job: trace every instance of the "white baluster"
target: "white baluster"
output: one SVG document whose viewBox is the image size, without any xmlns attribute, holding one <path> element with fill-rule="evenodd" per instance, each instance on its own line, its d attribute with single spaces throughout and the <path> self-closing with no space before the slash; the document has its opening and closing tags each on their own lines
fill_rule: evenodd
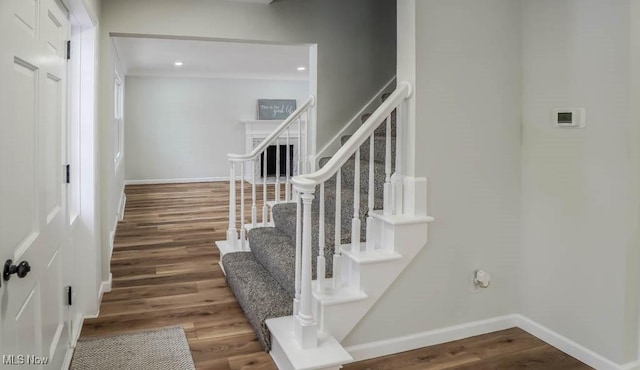
<svg viewBox="0 0 640 370">
<path fill-rule="evenodd" d="M 341 205 L 342 207 L 341 198 L 341 169 L 339 169 L 336 174 L 336 184 L 335 223 L 334 246 L 333 269 L 333 289 L 338 288 L 342 286 L 341 261 Z"/>
<path fill-rule="evenodd" d="M 236 226 L 236 209 L 235 200 L 236 196 L 235 187 L 235 167 L 234 162 L 230 162 L 230 179 L 229 202 L 229 224 L 227 234 L 227 242 L 232 250 L 235 250 L 235 248 L 238 236 Z"/>
<path fill-rule="evenodd" d="M 267 226 L 268 222 L 268 218 L 267 195 L 267 173 L 268 151 L 268 145 L 263 154 L 263 201 L 262 218 L 262 222 L 263 226 Z"/>
<path fill-rule="evenodd" d="M 306 110 L 306 116 L 304 132 L 304 155 L 303 162 L 305 174 L 309 173 L 310 169 L 309 163 L 309 155 L 308 151 L 309 141 L 308 134 L 309 136 L 309 126 L 310 114 L 310 110 Z"/>
<path fill-rule="evenodd" d="M 245 217 L 245 199 L 244 194 L 245 196 L 244 176 L 245 176 L 244 172 L 245 166 L 244 167 L 245 162 L 240 162 L 240 169 L 241 173 L 240 178 L 240 196 L 241 200 L 240 207 L 240 249 L 245 251 L 246 240 Z"/>
<path fill-rule="evenodd" d="M 403 152 L 402 152 L 404 136 L 403 128 L 404 112 L 401 108 L 402 104 L 396 109 L 396 134 L 395 169 L 393 176 L 392 174 L 393 201 L 394 205 L 392 210 L 393 214 L 403 214 L 403 205 L 404 201 L 403 196 L 403 184 L 402 173 L 404 164 L 403 163 Z"/>
<path fill-rule="evenodd" d="M 366 236 L 366 249 L 371 252 L 374 248 L 373 227 L 373 222 L 374 202 L 375 200 L 374 195 L 375 189 L 374 184 L 375 178 L 374 173 L 375 165 L 374 149 L 375 145 L 374 134 L 370 135 L 369 162 L 369 167 L 368 190 L 368 214 L 366 226 L 367 227 Z"/>
<path fill-rule="evenodd" d="M 301 281 L 301 270 L 302 248 L 302 208 L 300 194 L 297 190 L 294 193 L 296 204 L 296 236 L 295 245 L 296 249 L 295 256 L 295 293 L 293 307 L 293 316 L 297 315 L 300 305 Z"/>
<path fill-rule="evenodd" d="M 297 175 L 300 175 L 304 173 L 303 170 L 302 163 L 302 153 L 303 155 L 302 146 L 302 123 L 300 118 L 297 119 L 298 125 L 298 148 L 297 153 L 298 157 L 297 166 Z"/>
<path fill-rule="evenodd" d="M 325 185 L 323 182 L 320 186 L 319 213 L 319 234 L 318 238 L 319 242 L 319 253 L 317 259 L 317 289 L 321 292 L 325 290 L 326 267 L 325 252 L 325 203 L 324 205 L 325 197 Z"/>
<path fill-rule="evenodd" d="M 277 137 L 275 145 L 276 151 L 276 175 L 275 192 L 274 199 L 276 205 L 280 202 L 280 139 L 278 138 Z"/>
<path fill-rule="evenodd" d="M 303 349 L 308 349 L 317 347 L 317 325 L 314 319 L 312 311 L 312 268 L 311 263 L 312 259 L 311 236 L 311 208 L 314 197 L 312 188 L 308 189 L 304 189 L 301 196 L 303 209 L 302 226 L 302 257 L 301 280 L 300 307 L 295 321 L 294 332 L 299 345 Z"/>
<path fill-rule="evenodd" d="M 252 171 L 252 205 L 251 212 L 252 226 L 254 229 L 257 225 L 257 218 L 256 195 L 256 175 L 255 177 L 257 158 L 253 160 L 251 169 Z"/>
<path fill-rule="evenodd" d="M 391 175 L 391 132 L 391 120 L 389 116 L 385 121 L 386 125 L 385 157 L 385 181 L 383 191 L 383 211 L 385 215 L 392 215 L 392 193 L 390 177 Z"/>
<path fill-rule="evenodd" d="M 291 162 L 290 139 L 290 130 L 288 126 L 287 130 L 286 143 L 286 173 L 285 196 L 285 202 L 291 201 L 291 181 L 290 183 L 291 175 Z"/>
<path fill-rule="evenodd" d="M 352 232 L 351 241 L 352 245 L 351 248 L 352 252 L 357 253 L 360 251 L 360 235 L 361 221 L 359 217 L 360 195 L 360 148 L 358 148 L 355 153 L 354 194 L 353 203 L 354 201 L 354 210 L 352 222 Z"/>
</svg>

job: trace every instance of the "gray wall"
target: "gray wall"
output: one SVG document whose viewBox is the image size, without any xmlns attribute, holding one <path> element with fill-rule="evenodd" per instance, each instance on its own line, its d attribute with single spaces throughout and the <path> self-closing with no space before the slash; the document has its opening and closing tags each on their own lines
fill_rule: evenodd
<svg viewBox="0 0 640 370">
<path fill-rule="evenodd" d="M 290 81 L 235 79 L 155 77 L 139 77 L 131 76 L 126 79 L 126 114 L 127 122 L 125 128 L 126 180 L 183 179 L 220 178 L 229 177 L 229 164 L 226 158 L 227 153 L 245 153 L 245 126 L 239 120 L 256 120 L 256 101 L 260 98 L 279 98 L 296 99 L 300 105 L 309 97 L 308 81 Z"/>
<path fill-rule="evenodd" d="M 266 5 L 204 0 L 184 0 L 179 2 L 172 0 L 108 0 L 103 5 L 102 32 L 166 35 L 268 41 L 291 43 L 318 43 L 318 133 L 316 147 L 321 148 L 395 73 L 396 53 L 395 1 L 385 0 L 285 0 Z"/>
<path fill-rule="evenodd" d="M 630 217 L 633 197 L 630 186 L 633 173 L 639 171 L 630 162 L 631 115 L 630 106 L 630 1 L 568 0 L 524 1 L 523 32 L 524 89 L 523 94 L 523 149 L 522 196 L 523 200 L 522 269 L 522 312 L 531 319 L 618 363 L 628 362 L 637 357 L 637 309 L 638 279 L 632 275 L 639 261 L 629 254 L 638 244 L 631 245 L 637 219 Z M 578 130 L 562 130 L 553 128 L 551 123 L 552 109 L 559 107 L 586 107 L 586 128 Z"/>
<path fill-rule="evenodd" d="M 118 33 L 267 41 L 283 43 L 318 43 L 318 122 L 316 147 L 320 148 L 395 74 L 396 4 L 391 0 L 284 0 L 267 5 L 207 0 L 110 0 L 102 2 L 100 17 L 100 67 L 99 94 L 101 162 L 101 183 L 102 203 L 101 208 L 103 251 L 103 281 L 108 278 L 110 259 L 107 255 L 109 234 L 116 218 L 117 204 L 124 181 L 124 165 L 116 172 L 109 160 L 113 126 L 109 117 L 113 110 L 110 101 L 113 89 L 112 81 L 114 53 L 109 34 Z"/>
<path fill-rule="evenodd" d="M 347 345 L 353 345 L 407 335 L 517 312 L 518 303 L 518 281 L 520 206 L 520 149 L 521 71 L 520 2 L 511 0 L 418 0 L 416 11 L 417 82 L 416 87 L 417 125 L 416 175 L 427 177 L 429 181 L 428 197 L 429 214 L 437 220 L 429 226 L 429 241 L 426 246 L 348 338 Z M 471 292 L 472 273 L 480 267 L 491 273 L 493 281 L 489 289 L 476 293 Z"/>
</svg>

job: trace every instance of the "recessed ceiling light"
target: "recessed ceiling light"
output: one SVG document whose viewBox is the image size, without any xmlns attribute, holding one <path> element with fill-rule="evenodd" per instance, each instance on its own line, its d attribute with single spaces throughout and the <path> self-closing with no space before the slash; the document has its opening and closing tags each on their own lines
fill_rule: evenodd
<svg viewBox="0 0 640 370">
<path fill-rule="evenodd" d="M 296 70 L 301 71 L 305 71 L 306 69 L 306 67 L 302 66 L 296 68 L 298 69 Z"/>
<path fill-rule="evenodd" d="M 177 61 L 173 64 L 177 67 L 183 66 L 183 62 L 179 61 Z"/>
</svg>

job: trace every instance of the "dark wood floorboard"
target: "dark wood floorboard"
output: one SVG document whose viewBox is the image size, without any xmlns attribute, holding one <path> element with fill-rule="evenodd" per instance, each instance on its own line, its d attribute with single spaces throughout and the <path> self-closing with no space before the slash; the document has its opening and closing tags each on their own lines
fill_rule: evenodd
<svg viewBox="0 0 640 370">
<path fill-rule="evenodd" d="M 111 265 L 113 277 L 113 290 L 103 296 L 99 318 L 85 320 L 81 336 L 85 337 L 115 334 L 174 325 L 183 325 L 197 369 L 227 370 L 248 369 L 276 369 L 270 357 L 263 351 L 226 282 L 218 264 L 219 256 L 214 241 L 225 239 L 228 219 L 228 183 L 207 183 L 127 186 L 125 190 L 127 197 L 125 217 L 118 225 Z M 519 329 L 509 329 L 504 331 L 351 364 L 344 367 L 349 370 L 372 369 L 510 369 L 581 370 L 590 368 L 576 360 Z M 257 194 L 259 210 L 262 205 L 262 193 L 259 185 Z M 246 223 L 250 220 L 250 206 L 246 206 Z M 272 185 L 268 192 L 269 199 L 273 199 L 274 190 Z M 252 188 L 247 184 L 245 193 L 249 195 Z"/>
</svg>

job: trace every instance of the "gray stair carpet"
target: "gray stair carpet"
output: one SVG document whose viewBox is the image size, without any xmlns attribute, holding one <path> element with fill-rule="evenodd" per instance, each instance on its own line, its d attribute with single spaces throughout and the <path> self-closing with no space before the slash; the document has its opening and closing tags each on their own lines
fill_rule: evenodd
<svg viewBox="0 0 640 370">
<path fill-rule="evenodd" d="M 248 236 L 251 252 L 237 252 L 224 255 L 222 261 L 229 285 L 255 331 L 261 344 L 268 353 L 271 347 L 270 335 L 265 324 L 266 319 L 291 315 L 295 288 L 295 269 L 296 203 L 283 203 L 274 206 L 272 210 L 274 227 L 261 227 L 250 230 Z M 341 209 L 341 244 L 351 243 L 351 227 L 354 211 L 355 154 L 344 165 L 341 170 L 341 199 L 339 205 Z M 325 183 L 324 211 L 326 276 L 331 278 L 335 241 L 336 181 L 336 175 Z M 385 174 L 385 163 L 386 127 L 383 125 L 374 132 L 374 209 L 382 209 Z M 369 157 L 370 144 L 368 140 L 360 147 L 360 191 L 359 210 L 361 241 L 366 239 L 366 219 L 368 211 Z M 316 279 L 317 274 L 315 261 L 319 252 L 320 206 L 320 186 L 316 189 L 311 211 L 312 241 L 312 278 Z M 396 118 L 395 110 L 392 114 L 392 158 L 395 158 L 395 136 Z M 319 163 L 322 168 L 330 158 L 322 158 Z M 340 138 L 343 145 L 350 136 Z M 366 114 L 361 117 L 363 122 L 370 116 Z M 396 163 L 392 159 L 392 171 Z"/>
<path fill-rule="evenodd" d="M 254 329 L 260 342 L 267 353 L 271 347 L 270 334 L 265 323 L 267 319 L 292 315 L 293 311 L 291 298 L 289 294 L 255 258 L 251 252 L 238 252 L 225 254 L 222 259 L 228 284 L 234 293 L 248 320 Z"/>
</svg>

